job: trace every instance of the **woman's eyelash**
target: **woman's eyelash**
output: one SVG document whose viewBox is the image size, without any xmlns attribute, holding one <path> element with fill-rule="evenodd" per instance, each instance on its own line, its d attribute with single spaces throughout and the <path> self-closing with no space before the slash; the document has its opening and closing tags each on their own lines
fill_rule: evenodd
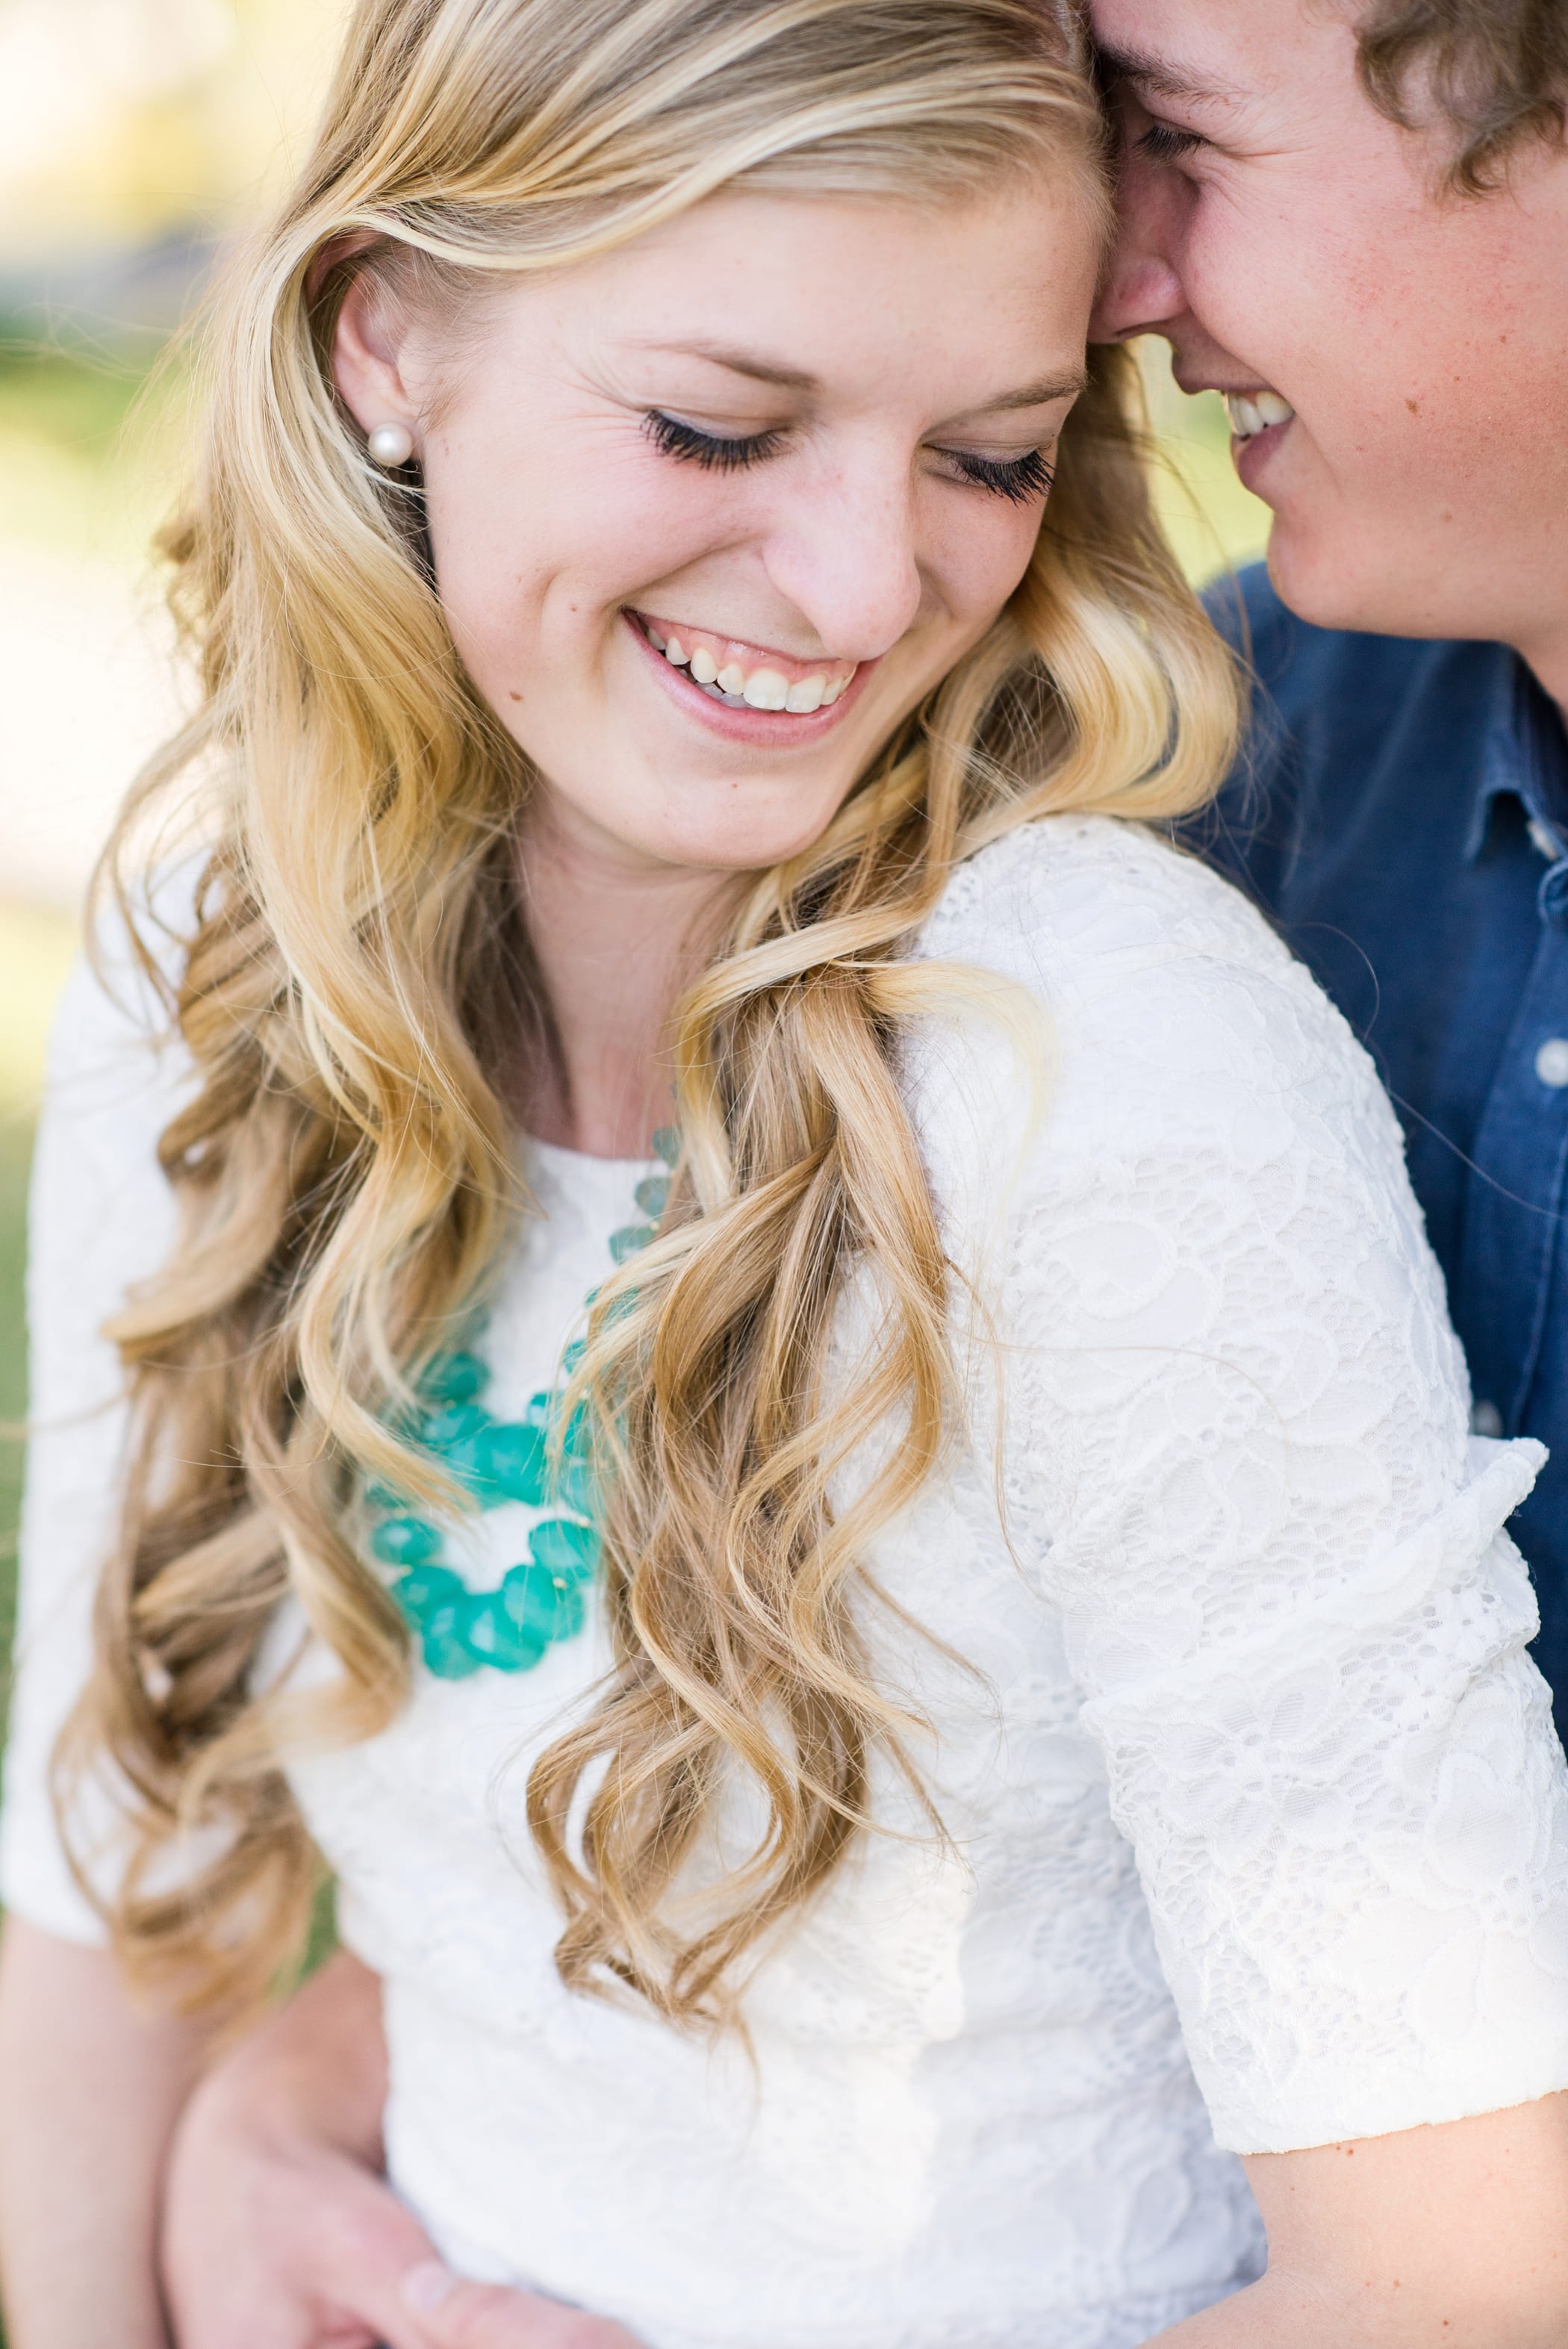
<svg viewBox="0 0 1568 2349">
<path fill-rule="evenodd" d="M 971 452 L 951 451 L 944 452 L 967 481 L 1020 504 L 1048 492 L 1054 480 L 1054 470 L 1037 449 L 1014 460 L 989 459 Z"/>
<path fill-rule="evenodd" d="M 645 429 L 656 447 L 666 455 L 719 471 L 738 471 L 770 457 L 781 443 L 783 433 L 774 429 L 747 436 L 728 437 L 712 434 L 659 410 L 649 410 L 645 417 Z"/>
<path fill-rule="evenodd" d="M 1140 152 L 1158 162 L 1174 162 L 1207 143 L 1199 132 L 1156 119 L 1140 135 L 1136 143 Z"/>
<path fill-rule="evenodd" d="M 748 436 L 728 437 L 712 434 L 662 411 L 650 409 L 645 417 L 645 429 L 656 447 L 669 456 L 719 471 L 738 471 L 774 455 L 785 435 L 776 429 Z M 1018 503 L 1047 493 L 1051 486 L 1054 472 L 1037 450 L 1014 460 L 996 460 L 965 451 L 940 452 L 967 481 Z"/>
</svg>

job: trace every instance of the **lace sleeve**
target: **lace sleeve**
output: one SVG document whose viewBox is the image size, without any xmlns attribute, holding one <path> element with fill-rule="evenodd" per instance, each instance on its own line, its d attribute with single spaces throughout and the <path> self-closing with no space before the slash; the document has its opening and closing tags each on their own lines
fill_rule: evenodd
<svg viewBox="0 0 1568 2349">
<path fill-rule="evenodd" d="M 27 1303 L 30 1349 L 30 1408 L 15 1673 L 0 1830 L 0 1896 L 6 1907 L 68 1940 L 101 1941 L 102 1922 L 76 1883 L 66 1862 L 49 1795 L 53 1746 L 90 1670 L 93 1594 L 113 1538 L 126 1423 L 118 1357 L 100 1331 L 132 1284 L 156 1268 L 172 1238 L 172 1201 L 156 1160 L 157 1139 L 177 1103 L 181 1081 L 173 1053 L 154 1042 L 159 1016 L 150 990 L 110 941 L 108 987 L 83 962 L 67 983 L 56 1024 L 31 1185 Z M 111 1788 L 95 1788 L 79 1825 L 109 1878 L 119 1837 Z"/>
<path fill-rule="evenodd" d="M 1568 2085 L 1568 1783 L 1544 1685 L 1524 1649 L 1539 1625 L 1527 1572 L 1502 1525 L 1534 1480 L 1540 1446 L 1468 1442 L 1468 1386 L 1386 1098 L 1337 1014 L 1270 943 L 1247 968 L 1189 949 L 1098 968 L 1084 988 L 1055 991 L 1063 1047 L 1058 1088 L 1015 1212 L 1007 1319 L 1015 1345 L 1005 1475 L 1014 1536 L 1043 1593 L 1063 1609 L 1088 1727 L 1106 1755 L 1117 1819 L 1135 1847 L 1164 1964 L 1222 2147 L 1282 2150 L 1504 2107 Z"/>
</svg>

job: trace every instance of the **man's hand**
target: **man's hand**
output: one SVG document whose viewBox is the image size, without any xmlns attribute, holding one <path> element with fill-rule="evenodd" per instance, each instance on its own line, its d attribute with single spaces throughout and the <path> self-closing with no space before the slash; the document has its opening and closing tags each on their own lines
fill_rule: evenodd
<svg viewBox="0 0 1568 2349">
<path fill-rule="evenodd" d="M 639 2349 L 623 2327 L 545 2298 L 460 2280 L 440 2263 L 428 2237 L 381 2177 L 380 2119 L 387 2086 L 378 1982 L 352 1958 L 340 1953 L 278 2014 L 211 2071 L 189 2103 L 169 2166 L 163 2234 L 163 2281 L 179 2349 Z"/>
<path fill-rule="evenodd" d="M 418 2338 L 420 2349 L 642 2349 L 632 2335 L 616 2323 L 539 2296 L 462 2280 L 436 2263 L 415 2269 L 402 2279 L 404 2299 L 421 2313 L 425 2330 Z"/>
</svg>

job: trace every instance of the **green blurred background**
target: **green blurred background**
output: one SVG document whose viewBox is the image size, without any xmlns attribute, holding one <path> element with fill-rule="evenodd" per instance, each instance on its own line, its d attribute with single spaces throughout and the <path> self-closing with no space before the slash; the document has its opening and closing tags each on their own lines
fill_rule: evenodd
<svg viewBox="0 0 1568 2349">
<path fill-rule="evenodd" d="M 51 1007 L 76 946 L 81 893 L 121 792 L 180 709 L 146 548 L 176 484 L 190 418 L 181 367 L 159 363 L 215 251 L 269 200 L 307 133 L 346 0 L 0 0 L 0 1421 L 15 1426 L 25 1410 L 23 1276 L 26 1168 Z M 1171 387 L 1160 346 L 1150 347 L 1147 368 L 1151 407 L 1164 449 L 1159 493 L 1187 566 L 1200 579 L 1262 550 L 1267 515 L 1235 481 L 1218 400 L 1186 400 Z M 0 1439 L 0 1705 L 13 1588 L 20 1444 Z"/>
</svg>

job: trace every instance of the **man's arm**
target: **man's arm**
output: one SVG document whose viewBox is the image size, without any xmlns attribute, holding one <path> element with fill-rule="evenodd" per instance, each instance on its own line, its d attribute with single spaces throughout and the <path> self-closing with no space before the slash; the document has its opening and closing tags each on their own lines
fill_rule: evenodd
<svg viewBox="0 0 1568 2349">
<path fill-rule="evenodd" d="M 636 2349 L 620 2327 L 533 2296 L 444 2280 L 426 2237 L 380 2178 L 380 2118 L 387 2086 L 378 1981 L 354 1959 L 340 1954 L 294 2002 L 217 2070 L 191 2100 L 170 2176 L 166 2257 L 181 2349 L 363 2349 L 380 2339 L 395 2349 Z M 1323 2148 L 1251 2158 L 1246 2165 L 1270 2233 L 1271 2268 L 1263 2282 L 1161 2336 L 1161 2349 L 1562 2349 L 1568 2327 L 1568 2095 L 1502 2113 Z"/>
<path fill-rule="evenodd" d="M 191 2098 L 170 2167 L 163 2238 L 163 2271 L 180 2349 L 639 2349 L 621 2326 L 536 2295 L 460 2281 L 442 2267 L 428 2239 L 382 2178 L 381 2121 L 387 2086 L 379 1979 L 346 1952 L 339 1952 L 277 2013 L 218 2064 Z"/>
<path fill-rule="evenodd" d="M 1269 2231 L 1270 2266 L 1262 2282 L 1160 2336 L 1150 2349 L 1560 2349 L 1568 2336 L 1568 2096 L 1566 2093 L 1502 2112 L 1311 2150 L 1251 2158 L 1244 2164 Z"/>
<path fill-rule="evenodd" d="M 150 2019 L 133 2008 L 111 1955 L 57 1937 L 14 1917 L 6 1921 L 0 1949 L 0 2272 L 11 2349 L 162 2349 L 167 2339 L 157 2284 L 155 2250 L 158 2197 L 167 2147 L 199 2060 L 200 2036 L 190 2024 Z"/>
</svg>

